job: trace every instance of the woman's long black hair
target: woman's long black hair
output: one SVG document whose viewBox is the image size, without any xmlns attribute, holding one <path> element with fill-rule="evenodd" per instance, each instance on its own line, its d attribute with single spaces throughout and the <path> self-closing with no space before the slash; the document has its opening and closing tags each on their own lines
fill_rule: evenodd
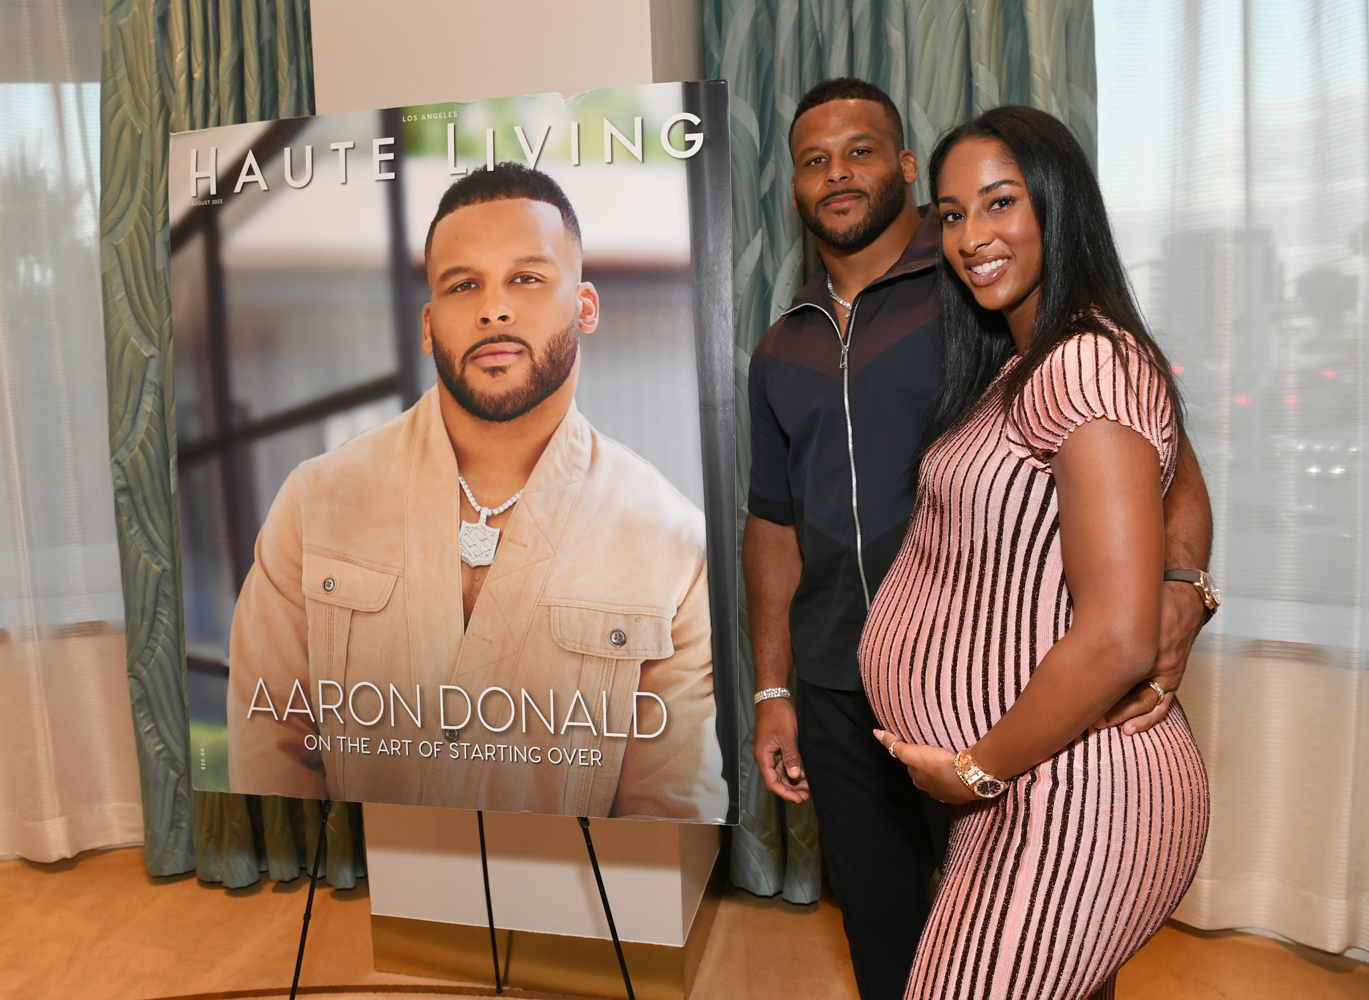
<svg viewBox="0 0 1369 1000">
<path fill-rule="evenodd" d="M 953 129 L 940 139 L 929 160 L 933 210 L 937 210 L 938 183 L 947 155 L 958 142 L 972 138 L 994 139 L 1004 146 L 1021 171 L 1042 236 L 1042 271 L 1039 301 L 1032 341 L 1020 364 L 995 389 L 1009 413 L 1029 379 L 1053 348 L 1073 335 L 1090 331 L 1106 337 L 1121 349 L 1119 334 L 1098 320 L 1097 313 L 1132 336 L 1152 362 L 1172 395 L 1176 421 L 1182 426 L 1180 399 L 1168 361 L 1145 327 L 1114 243 L 1102 195 L 1085 153 L 1065 125 L 1046 112 L 1023 106 L 1002 106 Z M 1016 348 L 1002 314 L 981 309 L 942 254 L 938 262 L 938 280 L 946 347 L 945 374 L 923 442 L 925 446 L 962 422 Z"/>
</svg>

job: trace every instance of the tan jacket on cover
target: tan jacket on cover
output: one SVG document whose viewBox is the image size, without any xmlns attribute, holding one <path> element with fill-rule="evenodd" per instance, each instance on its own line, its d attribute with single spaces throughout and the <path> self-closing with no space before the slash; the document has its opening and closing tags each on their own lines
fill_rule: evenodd
<svg viewBox="0 0 1369 1000">
<path fill-rule="evenodd" d="M 266 794 L 598 816 L 639 816 L 720 821 L 727 812 L 727 795 L 717 737 L 702 514 L 643 459 L 595 431 L 573 407 L 553 436 L 509 516 L 468 625 L 463 622 L 459 554 L 459 491 L 456 460 L 442 422 L 436 390 L 430 390 L 411 410 L 337 449 L 299 465 L 282 485 L 257 539 L 254 562 L 237 600 L 230 640 L 229 740 L 231 790 Z M 466 702 L 443 684 L 459 688 L 485 711 L 458 732 L 440 729 L 438 699 L 446 700 L 448 726 L 465 720 Z M 642 735 L 661 728 L 661 709 L 642 691 L 658 695 L 669 709 L 665 728 L 656 738 L 632 738 L 633 703 Z"/>
</svg>

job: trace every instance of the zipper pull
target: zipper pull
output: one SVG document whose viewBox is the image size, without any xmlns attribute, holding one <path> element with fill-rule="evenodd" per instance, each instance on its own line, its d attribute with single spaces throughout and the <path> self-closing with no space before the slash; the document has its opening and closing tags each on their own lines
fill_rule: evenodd
<svg viewBox="0 0 1369 1000">
<path fill-rule="evenodd" d="M 849 340 L 842 342 L 839 368 L 845 371 L 848 367 L 848 360 Z"/>
</svg>

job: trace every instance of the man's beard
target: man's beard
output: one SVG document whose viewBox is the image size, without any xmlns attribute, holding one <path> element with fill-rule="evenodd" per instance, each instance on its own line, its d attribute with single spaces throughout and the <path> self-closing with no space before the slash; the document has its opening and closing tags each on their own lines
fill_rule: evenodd
<svg viewBox="0 0 1369 1000">
<path fill-rule="evenodd" d="M 805 226 L 818 238 L 837 250 L 852 252 L 863 250 L 881 235 L 897 217 L 907 202 L 908 190 L 901 173 L 896 170 L 870 195 L 867 212 L 863 220 L 844 230 L 835 230 L 822 223 L 815 212 L 798 201 L 798 211 Z M 829 193 L 824 199 L 835 196 Z"/>
<path fill-rule="evenodd" d="M 465 350 L 459 369 L 451 355 L 433 338 L 433 357 L 438 376 L 459 405 L 477 419 L 493 422 L 511 421 L 529 412 L 560 388 L 571 373 L 577 356 L 578 344 L 577 322 L 573 322 L 549 341 L 542 356 L 538 356 L 526 340 L 509 333 L 486 337 Z M 489 392 L 475 389 L 465 377 L 466 362 L 473 353 L 494 342 L 519 344 L 528 354 L 531 370 L 523 384 L 502 392 Z"/>
</svg>

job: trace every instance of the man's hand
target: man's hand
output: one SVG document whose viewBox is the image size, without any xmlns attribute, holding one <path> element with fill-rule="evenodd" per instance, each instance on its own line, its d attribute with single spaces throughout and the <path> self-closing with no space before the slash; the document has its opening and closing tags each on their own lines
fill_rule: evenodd
<svg viewBox="0 0 1369 1000">
<path fill-rule="evenodd" d="M 809 787 L 797 747 L 797 719 L 794 707 L 789 698 L 777 697 L 764 700 L 757 705 L 753 738 L 753 751 L 766 787 L 783 800 L 801 804 L 809 798 Z"/>
<path fill-rule="evenodd" d="M 794 525 L 782 525 L 748 514 L 743 540 L 742 557 L 750 615 L 750 626 L 757 689 L 787 686 L 794 669 L 789 620 L 791 603 L 802 573 L 802 561 Z M 800 803 L 808 800 L 809 788 L 797 748 L 797 717 L 792 701 L 784 696 L 763 700 L 756 706 L 752 750 L 767 788 L 786 802 Z"/>
<path fill-rule="evenodd" d="M 1123 733 L 1130 735 L 1146 731 L 1166 717 L 1183 678 L 1191 648 L 1205 620 L 1205 606 L 1194 585 L 1185 582 L 1167 581 L 1162 590 L 1160 647 L 1154 667 L 1145 680 L 1119 702 L 1095 725 L 1099 729 L 1123 724 Z M 1161 699 L 1149 685 L 1152 680 L 1171 695 Z"/>
</svg>

